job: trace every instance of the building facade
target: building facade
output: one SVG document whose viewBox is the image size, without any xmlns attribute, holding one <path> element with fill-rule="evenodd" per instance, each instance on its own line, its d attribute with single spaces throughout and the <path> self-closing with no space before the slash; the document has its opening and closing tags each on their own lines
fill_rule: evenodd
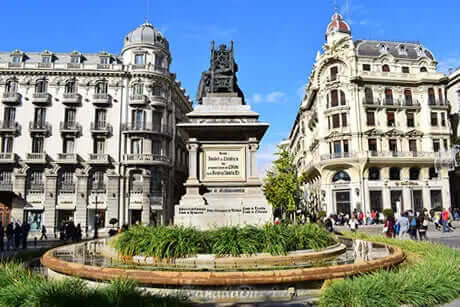
<svg viewBox="0 0 460 307">
<path fill-rule="evenodd" d="M 460 208 L 460 167 L 457 166 L 460 165 L 460 155 L 458 152 L 460 149 L 460 129 L 459 125 L 460 121 L 460 68 L 458 68 L 449 74 L 449 81 L 447 85 L 447 96 L 450 106 L 450 116 L 452 128 L 452 141 L 456 149 L 456 163 L 457 167 L 455 171 L 451 173 L 451 189 L 453 201 L 453 207 Z"/>
<path fill-rule="evenodd" d="M 12 51 L 0 53 L 0 181 L 1 199 L 0 213 L 3 220 L 27 220 L 32 226 L 32 231 L 40 231 L 43 224 L 49 233 L 54 233 L 62 227 L 63 223 L 71 219 L 82 227 L 84 233 L 92 230 L 96 221 L 102 229 L 109 226 L 110 219 L 116 218 L 120 224 L 155 224 L 166 223 L 172 218 L 173 206 L 181 196 L 183 183 L 187 177 L 187 158 L 183 138 L 175 129 L 176 123 L 186 120 L 185 114 L 192 110 L 192 103 L 174 74 L 169 71 L 171 60 L 168 40 L 148 22 L 128 34 L 124 39 L 124 47 L 119 56 L 107 53 L 87 54 L 76 51 L 68 53 Z"/>
<path fill-rule="evenodd" d="M 350 27 L 337 12 L 326 29 L 326 41 L 323 52 L 318 52 L 315 63 L 307 84 L 305 94 L 289 137 L 289 147 L 305 183 L 304 187 L 307 194 L 317 193 L 321 208 L 329 213 L 350 213 L 355 209 L 367 212 L 391 208 L 398 213 L 411 209 L 418 211 L 437 207 L 450 206 L 449 173 L 449 163 L 452 130 L 449 120 L 449 108 L 446 97 L 447 76 L 436 71 L 437 63 L 432 53 L 419 43 L 364 40 L 352 40 Z"/>
</svg>

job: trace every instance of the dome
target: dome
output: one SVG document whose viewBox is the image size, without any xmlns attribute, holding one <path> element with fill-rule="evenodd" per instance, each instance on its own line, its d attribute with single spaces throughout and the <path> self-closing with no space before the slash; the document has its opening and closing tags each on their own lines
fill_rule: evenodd
<svg viewBox="0 0 460 307">
<path fill-rule="evenodd" d="M 153 45 L 164 48 L 169 49 L 169 45 L 167 40 L 159 30 L 154 27 L 148 22 L 146 22 L 128 34 L 125 38 L 124 46 L 125 48 L 141 44 L 146 44 Z"/>
<path fill-rule="evenodd" d="M 332 17 L 330 22 L 327 28 L 327 30 L 326 34 L 328 34 L 332 32 L 339 32 L 349 34 L 351 34 L 351 29 L 349 25 L 344 21 L 342 16 L 338 13 L 335 13 Z"/>
</svg>

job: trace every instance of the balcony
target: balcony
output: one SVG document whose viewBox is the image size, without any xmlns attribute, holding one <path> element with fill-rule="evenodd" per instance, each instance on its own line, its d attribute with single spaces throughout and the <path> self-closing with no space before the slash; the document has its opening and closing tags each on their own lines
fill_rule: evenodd
<svg viewBox="0 0 460 307">
<path fill-rule="evenodd" d="M 146 65 L 144 64 L 134 64 L 133 66 L 132 64 L 132 69 L 135 70 L 144 70 L 146 69 Z"/>
<path fill-rule="evenodd" d="M 81 103 L 82 97 L 80 94 L 76 93 L 64 93 L 63 95 L 62 102 L 67 105 L 80 105 Z"/>
<path fill-rule="evenodd" d="M 98 93 L 93 95 L 93 104 L 96 105 L 105 106 L 110 105 L 111 101 L 111 97 L 109 94 L 105 93 Z"/>
<path fill-rule="evenodd" d="M 18 122 L 14 121 L 0 121 L 0 133 L 14 134 L 15 136 L 19 135 L 21 131 L 21 127 Z"/>
<path fill-rule="evenodd" d="M 52 68 L 52 63 L 37 63 L 37 68 L 45 69 L 49 69 Z"/>
<path fill-rule="evenodd" d="M 8 68 L 21 68 L 23 67 L 23 63 L 21 62 L 17 63 L 13 62 L 12 63 L 8 63 Z"/>
<path fill-rule="evenodd" d="M 68 194 L 75 193 L 75 184 L 71 183 L 61 183 L 59 187 L 58 188 L 58 192 L 61 193 L 66 193 Z"/>
<path fill-rule="evenodd" d="M 110 164 L 111 161 L 110 156 L 109 154 L 89 154 L 89 158 L 87 162 L 90 164 Z"/>
<path fill-rule="evenodd" d="M 0 191 L 11 192 L 13 191 L 13 183 L 10 181 L 0 181 Z"/>
<path fill-rule="evenodd" d="M 42 153 L 27 153 L 26 156 L 26 163 L 29 164 L 46 164 L 48 159 L 47 159 L 48 157 L 46 153 L 44 152 L 40 152 Z"/>
<path fill-rule="evenodd" d="M 27 191 L 31 193 L 44 193 L 44 184 L 42 183 L 36 183 L 34 184 L 29 184 L 28 188 L 27 186 Z"/>
<path fill-rule="evenodd" d="M 421 106 L 420 102 L 417 100 L 407 99 L 403 99 L 405 100 L 402 100 L 401 104 L 403 107 L 414 108 L 420 108 Z"/>
<path fill-rule="evenodd" d="M 132 134 L 141 133 L 158 134 L 162 134 L 170 136 L 172 133 L 172 128 L 167 126 L 168 125 L 160 125 L 155 123 L 147 122 L 129 122 L 131 123 L 126 123 L 122 125 L 122 132 L 125 133 Z"/>
<path fill-rule="evenodd" d="M 130 100 L 129 104 L 132 105 L 144 105 L 148 104 L 147 96 L 145 95 L 132 95 L 131 97 L 130 95 Z"/>
<path fill-rule="evenodd" d="M 111 69 L 111 64 L 97 64 L 97 69 L 106 70 L 107 70 Z"/>
<path fill-rule="evenodd" d="M 5 92 L 3 95 L 2 102 L 6 104 L 19 104 L 21 101 L 21 96 L 19 93 L 13 92 Z"/>
<path fill-rule="evenodd" d="M 51 135 L 52 127 L 48 122 L 44 121 L 32 121 L 30 122 L 29 123 L 29 129 L 30 133 L 33 133 L 44 134 L 48 136 Z"/>
<path fill-rule="evenodd" d="M 92 122 L 91 125 L 91 133 L 94 134 L 108 135 L 112 135 L 113 131 L 112 125 L 104 121 L 101 121 L 97 122 Z"/>
<path fill-rule="evenodd" d="M 0 153 L 0 163 L 3 164 L 16 163 L 16 154 L 14 153 Z"/>
<path fill-rule="evenodd" d="M 434 99 L 431 99 L 429 97 L 427 103 L 430 108 L 435 109 L 448 109 L 449 106 L 448 106 L 447 102 L 442 101 Z"/>
<path fill-rule="evenodd" d="M 320 158 L 321 161 L 325 161 L 329 160 L 338 159 L 355 158 L 357 156 L 353 153 L 347 152 L 336 152 L 338 153 L 325 154 L 321 155 Z"/>
<path fill-rule="evenodd" d="M 57 163 L 60 164 L 78 164 L 79 162 L 79 158 L 78 154 L 74 153 L 59 153 L 58 156 Z"/>
<path fill-rule="evenodd" d="M 167 98 L 162 96 L 154 95 L 153 94 L 150 98 L 150 103 L 152 106 L 159 107 L 165 107 L 167 104 Z"/>
<path fill-rule="evenodd" d="M 168 68 L 163 67 L 159 65 L 155 65 L 154 68 L 155 71 L 158 72 L 163 73 L 167 73 L 169 72 Z"/>
<path fill-rule="evenodd" d="M 51 100 L 51 95 L 48 93 L 34 93 L 32 98 L 32 102 L 35 104 L 40 105 L 46 105 L 50 104 Z"/>
<path fill-rule="evenodd" d="M 411 151 L 407 152 L 389 151 L 383 152 L 385 151 L 369 151 L 368 154 L 368 158 L 397 158 L 409 160 L 419 159 L 432 160 L 436 157 L 434 152 L 423 152 Z"/>
<path fill-rule="evenodd" d="M 81 64 L 79 63 L 68 63 L 67 65 L 67 69 L 81 69 Z"/>
<path fill-rule="evenodd" d="M 60 129 L 61 133 L 74 134 L 79 135 L 82 133 L 82 129 L 81 125 L 73 121 L 68 121 L 64 122 L 60 122 Z"/>
<path fill-rule="evenodd" d="M 155 165 L 168 165 L 169 161 L 168 157 L 164 156 L 165 155 L 151 154 L 124 154 L 123 157 L 123 163 L 126 164 L 134 164 Z"/>
<path fill-rule="evenodd" d="M 367 97 L 362 100 L 362 104 L 368 106 L 380 106 L 381 104 L 381 103 L 380 99 L 376 99 L 371 97 Z"/>
</svg>

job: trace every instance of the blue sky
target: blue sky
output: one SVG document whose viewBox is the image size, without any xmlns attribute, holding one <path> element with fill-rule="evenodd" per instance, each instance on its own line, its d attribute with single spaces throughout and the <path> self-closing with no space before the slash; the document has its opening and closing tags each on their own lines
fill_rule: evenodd
<svg viewBox="0 0 460 307">
<path fill-rule="evenodd" d="M 235 40 L 236 58 L 239 65 L 239 84 L 253 108 L 261 114 L 261 119 L 272 124 L 263 140 L 259 156 L 259 167 L 263 169 L 268 166 L 276 145 L 288 135 L 297 111 L 303 87 L 311 71 L 316 52 L 322 47 L 326 27 L 333 12 L 333 0 L 302 0 L 276 1 L 272 0 L 182 1 L 177 0 L 161 1 L 151 1 L 149 13 L 151 22 L 168 38 L 173 59 L 172 68 L 190 96 L 194 98 L 201 72 L 208 68 L 210 41 L 215 40 L 217 44 Z M 82 0 L 78 1 L 41 0 L 37 1 L 3 1 L 0 16 L 0 27 L 4 33 L 0 45 L 0 51 L 10 51 L 17 48 L 26 51 L 40 51 L 47 49 L 57 52 L 69 52 L 75 50 L 83 52 L 97 52 L 105 50 L 115 54 L 120 53 L 124 36 L 144 21 L 146 14 L 146 0 L 119 1 Z M 418 40 L 433 52 L 439 63 L 440 70 L 445 71 L 450 67 L 460 67 L 460 21 L 459 16 L 460 2 L 452 0 L 433 1 L 423 0 L 386 1 L 354 0 L 337 0 L 337 6 L 351 26 L 353 39 Z"/>
</svg>

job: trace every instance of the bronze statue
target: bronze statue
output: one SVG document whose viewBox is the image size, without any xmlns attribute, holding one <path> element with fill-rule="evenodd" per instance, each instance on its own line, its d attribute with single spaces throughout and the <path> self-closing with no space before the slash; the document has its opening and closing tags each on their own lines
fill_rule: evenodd
<svg viewBox="0 0 460 307">
<path fill-rule="evenodd" d="M 238 70 L 238 66 L 235 62 L 234 57 L 233 41 L 230 42 L 230 49 L 224 43 L 215 50 L 214 41 L 211 42 L 211 58 L 210 69 L 202 73 L 202 74 L 197 93 L 197 102 L 201 105 L 203 97 L 206 97 L 208 93 L 237 93 L 239 97 L 243 98 L 243 105 L 244 103 L 244 96 L 237 83 L 236 73 Z"/>
</svg>

